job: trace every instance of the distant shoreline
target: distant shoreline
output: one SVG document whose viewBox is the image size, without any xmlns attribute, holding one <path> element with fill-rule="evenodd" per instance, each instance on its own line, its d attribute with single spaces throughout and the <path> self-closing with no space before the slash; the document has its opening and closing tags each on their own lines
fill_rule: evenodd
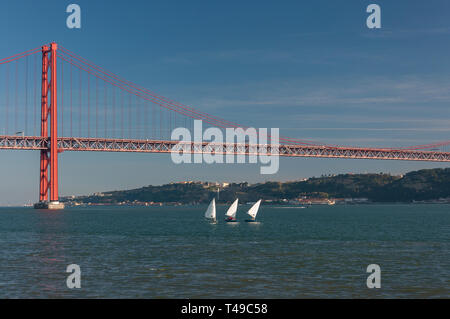
<svg viewBox="0 0 450 319">
<path fill-rule="evenodd" d="M 263 200 L 263 205 L 295 205 L 304 206 L 320 204 L 331 205 L 376 204 L 384 203 L 439 204 L 450 203 L 450 168 L 438 168 L 413 171 L 403 175 L 392 175 L 383 173 L 373 174 L 344 174 L 316 177 L 288 182 L 269 182 L 253 184 L 246 182 L 241 183 L 184 181 L 158 186 L 151 185 L 135 189 L 101 192 L 83 196 L 67 196 L 60 199 L 66 206 L 89 205 L 169 206 L 207 204 L 215 197 L 218 204 L 225 203 L 231 204 L 237 197 L 240 203 L 256 202 L 259 198 Z"/>
<path fill-rule="evenodd" d="M 271 181 L 262 183 L 251 184 L 247 182 L 234 183 L 228 182 L 219 182 L 182 181 L 159 186 L 147 186 L 135 189 L 100 192 L 89 195 L 60 197 L 60 201 L 68 207 L 83 206 L 184 206 L 206 205 L 215 197 L 218 205 L 230 205 L 235 199 L 239 199 L 239 204 L 255 202 L 262 198 L 262 205 L 281 206 L 340 205 L 408 204 L 450 204 L 450 168 L 437 168 L 413 171 L 403 175 L 394 175 L 382 173 L 362 174 L 349 174 L 330 175 L 286 182 Z M 26 207 L 32 205 L 28 203 L 24 205 L 7 205 L 1 207 Z"/>
<path fill-rule="evenodd" d="M 371 206 L 378 205 L 376 206 L 410 205 L 449 205 L 450 202 L 384 202 L 372 202 L 368 203 L 343 203 L 332 205 L 321 204 L 305 205 L 294 205 L 290 204 L 282 205 L 267 204 L 261 205 L 265 207 L 278 208 L 299 208 L 303 207 L 307 208 L 311 207 L 338 206 Z M 69 208 L 84 207 L 82 208 L 91 207 L 93 208 L 98 207 L 145 207 L 149 208 L 170 207 L 203 207 L 208 204 L 202 203 L 200 204 L 187 204 L 173 205 L 169 204 L 161 205 L 139 205 L 125 204 L 121 205 L 117 204 L 105 204 L 101 205 L 93 204 L 82 204 L 74 206 L 69 204 L 66 208 L 71 207 Z M 0 204 L 0 208 L 33 208 L 33 205 L 23 205 L 1 206 Z M 227 207 L 232 203 L 217 203 L 217 206 L 222 206 Z M 250 204 L 239 204 L 239 206 L 250 206 Z"/>
</svg>

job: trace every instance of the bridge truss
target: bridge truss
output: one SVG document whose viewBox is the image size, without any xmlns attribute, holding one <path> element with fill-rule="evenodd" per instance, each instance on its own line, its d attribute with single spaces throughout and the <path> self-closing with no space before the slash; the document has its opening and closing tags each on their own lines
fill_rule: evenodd
<svg viewBox="0 0 450 319">
<path fill-rule="evenodd" d="M 277 146 L 254 144 L 246 144 L 206 143 L 191 143 L 161 140 L 115 139 L 62 137 L 57 139 L 57 148 L 59 152 L 68 151 L 124 152 L 157 153 L 185 152 L 192 154 L 196 153 L 240 155 L 264 155 L 269 156 L 278 155 L 284 157 L 340 158 L 355 159 L 367 159 L 438 162 L 450 162 L 450 152 L 423 151 L 417 150 L 371 148 L 312 146 L 281 144 Z M 48 138 L 23 136 L 0 136 L 0 149 L 21 150 L 46 150 L 52 148 Z"/>
</svg>

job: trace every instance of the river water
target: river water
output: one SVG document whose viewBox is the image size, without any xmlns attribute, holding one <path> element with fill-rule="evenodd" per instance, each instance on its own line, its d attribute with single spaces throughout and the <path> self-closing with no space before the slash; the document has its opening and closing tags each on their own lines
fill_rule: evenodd
<svg viewBox="0 0 450 319">
<path fill-rule="evenodd" d="M 203 219 L 204 207 L 93 207 L 69 208 L 61 212 L 36 211 L 30 208 L 0 208 L 0 298 L 262 298 L 450 298 L 450 205 L 367 205 L 337 206 L 314 206 L 304 209 L 262 206 L 258 215 L 259 224 L 244 223 L 246 206 L 239 207 L 237 224 L 228 224 L 222 221 L 226 206 L 218 206 L 219 224 L 210 224 Z M 81 270 L 81 289 L 69 289 L 66 284 L 68 264 L 78 264 Z M 369 264 L 378 264 L 381 269 L 381 288 L 369 289 L 365 282 L 370 274 L 365 271 Z"/>
</svg>

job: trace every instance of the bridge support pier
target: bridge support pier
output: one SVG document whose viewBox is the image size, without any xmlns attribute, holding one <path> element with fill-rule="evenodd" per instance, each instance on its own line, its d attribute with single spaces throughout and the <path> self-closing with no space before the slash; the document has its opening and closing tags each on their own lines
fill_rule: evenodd
<svg viewBox="0 0 450 319">
<path fill-rule="evenodd" d="M 55 210 L 63 210 L 65 207 L 64 203 L 58 202 L 39 202 L 34 204 L 34 208 L 36 209 Z"/>
<path fill-rule="evenodd" d="M 33 206 L 37 209 L 55 209 L 57 210 L 64 209 L 64 204 L 59 202 L 58 185 L 58 165 L 57 130 L 57 57 L 57 43 L 51 43 L 50 47 L 46 45 L 42 47 L 42 67 L 41 102 L 41 137 L 48 139 L 50 127 L 50 137 L 47 149 L 41 150 L 40 167 L 39 202 Z M 50 81 L 49 78 L 49 69 L 50 71 Z"/>
</svg>

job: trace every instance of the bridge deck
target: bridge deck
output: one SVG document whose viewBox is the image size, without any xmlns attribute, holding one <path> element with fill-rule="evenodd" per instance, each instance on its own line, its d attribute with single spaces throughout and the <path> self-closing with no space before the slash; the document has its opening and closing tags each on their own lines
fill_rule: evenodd
<svg viewBox="0 0 450 319">
<path fill-rule="evenodd" d="M 306 157 L 329 158 L 398 160 L 417 161 L 450 162 L 450 152 L 427 151 L 394 149 L 346 147 L 312 146 L 281 144 L 276 148 L 269 145 L 230 144 L 190 143 L 180 144 L 176 141 L 151 140 L 114 139 L 92 138 L 72 138 L 60 137 L 58 141 L 58 151 L 90 151 L 113 152 L 137 152 L 160 153 L 169 153 L 173 151 L 175 146 L 187 153 L 198 153 L 244 155 L 277 155 L 287 157 Z M 0 136 L 0 149 L 21 150 L 40 150 L 49 148 L 49 142 L 47 138 L 28 136 Z"/>
</svg>

